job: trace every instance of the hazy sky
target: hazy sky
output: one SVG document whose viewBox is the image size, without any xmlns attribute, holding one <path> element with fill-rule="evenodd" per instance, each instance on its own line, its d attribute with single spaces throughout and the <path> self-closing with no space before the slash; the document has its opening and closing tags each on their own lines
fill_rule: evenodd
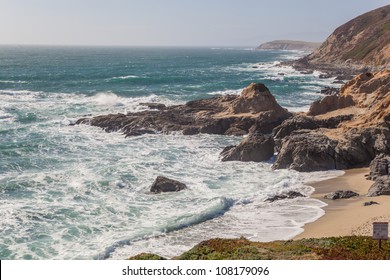
<svg viewBox="0 0 390 280">
<path fill-rule="evenodd" d="M 317 41 L 323 41 L 335 28 L 349 20 L 367 11 L 389 4 L 389 0 L 270 0 L 106 0 L 0 0 L 0 44 L 90 45 L 187 46 L 255 46 L 263 42 L 276 39 L 291 39 Z"/>
</svg>

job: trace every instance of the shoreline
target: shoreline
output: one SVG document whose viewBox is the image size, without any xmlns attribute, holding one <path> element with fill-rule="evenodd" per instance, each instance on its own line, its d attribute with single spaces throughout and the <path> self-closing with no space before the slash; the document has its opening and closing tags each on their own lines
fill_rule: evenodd
<svg viewBox="0 0 390 280">
<path fill-rule="evenodd" d="M 294 237 L 293 240 L 308 238 L 334 237 L 343 236 L 359 235 L 372 236 L 372 222 L 379 221 L 390 222 L 390 196 L 368 197 L 365 196 L 373 181 L 367 180 L 365 176 L 369 173 L 369 168 L 359 168 L 355 169 L 345 170 L 345 174 L 335 178 L 313 183 L 309 183 L 315 190 L 311 197 L 322 201 L 328 205 L 323 208 L 325 214 L 315 221 L 304 225 L 302 233 Z M 360 196 L 347 199 L 333 200 L 325 199 L 324 195 L 338 190 L 351 190 L 357 192 Z M 364 202 L 374 201 L 380 203 L 368 206 L 364 206 Z"/>
</svg>

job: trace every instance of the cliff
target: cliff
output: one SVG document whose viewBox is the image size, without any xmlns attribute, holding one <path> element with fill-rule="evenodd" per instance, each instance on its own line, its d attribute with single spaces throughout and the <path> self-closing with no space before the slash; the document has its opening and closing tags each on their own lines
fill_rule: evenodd
<svg viewBox="0 0 390 280">
<path fill-rule="evenodd" d="M 313 66 L 317 66 L 321 69 L 325 65 L 336 67 L 345 68 L 351 67 L 358 68 L 367 67 L 373 69 L 383 69 L 390 66 L 390 4 L 366 13 L 355 18 L 337 28 L 317 50 L 300 61 Z"/>
<path fill-rule="evenodd" d="M 297 50 L 308 51 L 312 51 L 319 47 L 320 47 L 321 43 L 313 42 L 298 41 L 286 40 L 274 40 L 276 41 L 267 42 L 262 44 L 255 49 L 268 50 Z"/>
</svg>

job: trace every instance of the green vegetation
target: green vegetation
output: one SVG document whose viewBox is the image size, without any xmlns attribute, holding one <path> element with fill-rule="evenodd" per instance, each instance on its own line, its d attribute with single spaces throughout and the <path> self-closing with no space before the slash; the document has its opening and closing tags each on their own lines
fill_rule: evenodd
<svg viewBox="0 0 390 280">
<path fill-rule="evenodd" d="M 131 257 L 127 260 L 166 260 L 166 259 L 157 255 L 148 253 L 142 253 L 133 257 Z"/>
<path fill-rule="evenodd" d="M 263 243 L 259 242 L 251 242 L 244 238 L 236 239 L 213 239 L 202 242 L 190 250 L 175 258 L 181 260 L 297 260 L 301 259 L 310 260 L 315 260 L 319 259 L 326 260 L 390 260 L 390 241 L 382 241 L 382 249 L 379 248 L 378 241 L 374 240 L 370 237 L 360 236 L 350 236 L 348 237 L 338 237 L 314 239 L 305 239 L 294 241 L 279 241 Z M 130 259 L 139 259 L 146 260 L 162 258 L 151 254 L 142 254 Z"/>
</svg>

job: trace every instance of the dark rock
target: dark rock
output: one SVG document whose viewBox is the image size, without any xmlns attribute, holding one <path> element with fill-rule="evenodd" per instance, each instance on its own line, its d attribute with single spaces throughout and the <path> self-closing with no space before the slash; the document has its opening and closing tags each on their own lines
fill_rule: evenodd
<svg viewBox="0 0 390 280">
<path fill-rule="evenodd" d="M 165 104 L 157 103 L 140 103 L 141 106 L 145 106 L 149 108 L 149 109 L 153 109 L 162 110 L 166 109 L 166 105 Z"/>
<path fill-rule="evenodd" d="M 234 147 L 229 146 L 223 150 L 221 154 L 222 158 L 222 161 L 250 161 L 259 162 L 267 160 L 273 156 L 274 152 L 274 143 L 273 138 L 269 136 L 259 135 L 250 135 L 243 140 L 240 144 Z"/>
<path fill-rule="evenodd" d="M 299 197 L 306 197 L 306 196 L 299 192 L 293 191 L 289 191 L 289 192 L 276 195 L 266 199 L 265 202 L 273 202 L 278 200 L 287 199 L 293 199 Z"/>
<path fill-rule="evenodd" d="M 319 115 L 336 110 L 348 107 L 355 105 L 352 96 L 348 95 L 347 96 L 333 95 L 329 95 L 318 101 L 313 102 L 310 107 L 308 114 L 309 115 L 314 116 Z"/>
<path fill-rule="evenodd" d="M 225 131 L 224 135 L 237 136 L 242 136 L 247 134 L 247 131 L 244 130 L 240 128 L 236 127 L 230 127 L 229 129 Z"/>
<path fill-rule="evenodd" d="M 200 133 L 200 131 L 198 127 L 186 127 L 188 128 L 184 128 L 183 131 L 183 135 L 195 135 Z"/>
<path fill-rule="evenodd" d="M 337 145 L 336 141 L 330 139 L 324 135 L 317 133 L 310 133 L 311 131 L 298 130 L 296 135 L 292 135 L 282 140 L 281 146 L 275 162 L 273 166 L 274 169 L 279 169 L 290 168 L 299 171 L 317 171 L 337 169 L 337 164 L 335 160 L 335 149 Z"/>
<path fill-rule="evenodd" d="M 187 188 L 188 187 L 184 184 L 178 181 L 162 176 L 158 176 L 152 185 L 150 189 L 150 191 L 154 193 L 169 192 L 175 192 L 183 190 Z"/>
<path fill-rule="evenodd" d="M 390 195 L 390 176 L 388 175 L 384 175 L 386 176 L 381 176 L 377 178 L 375 182 L 370 188 L 367 195 L 368 197 L 372 197 L 384 195 Z"/>
<path fill-rule="evenodd" d="M 379 205 L 379 203 L 374 201 L 368 201 L 370 202 L 366 202 L 365 201 L 364 206 Z"/>
<path fill-rule="evenodd" d="M 327 79 L 332 78 L 332 74 L 324 73 L 325 74 L 321 74 L 319 75 L 319 79 Z"/>
<path fill-rule="evenodd" d="M 334 95 L 339 93 L 339 89 L 338 88 L 330 87 L 326 87 L 320 91 L 321 94 L 330 95 Z"/>
<path fill-rule="evenodd" d="M 335 200 L 338 199 L 345 199 L 357 196 L 359 196 L 359 194 L 355 192 L 349 190 L 345 191 L 341 190 L 337 190 L 339 191 L 333 192 L 324 196 L 324 198 L 329 199 Z"/>
<path fill-rule="evenodd" d="M 264 84 L 252 84 L 244 89 L 240 96 L 233 95 L 213 97 L 213 98 L 190 101 L 183 105 L 167 106 L 157 103 L 140 103 L 143 105 L 156 110 L 152 110 L 122 114 L 113 114 L 79 119 L 75 124 L 86 124 L 100 127 L 107 132 L 119 131 L 123 132 L 126 136 L 132 136 L 141 135 L 147 133 L 168 133 L 176 131 L 183 131 L 183 134 L 190 135 L 201 133 L 214 134 L 243 135 L 248 133 L 250 128 L 257 124 L 256 128 L 260 131 L 266 131 L 270 133 L 274 127 L 278 125 L 284 120 L 293 115 L 278 105 L 275 99 Z"/>
<path fill-rule="evenodd" d="M 377 156 L 371 161 L 370 166 L 370 172 L 368 178 L 370 180 L 375 180 L 379 177 L 385 175 L 389 175 L 390 156 L 387 156 L 382 154 Z"/>
</svg>

